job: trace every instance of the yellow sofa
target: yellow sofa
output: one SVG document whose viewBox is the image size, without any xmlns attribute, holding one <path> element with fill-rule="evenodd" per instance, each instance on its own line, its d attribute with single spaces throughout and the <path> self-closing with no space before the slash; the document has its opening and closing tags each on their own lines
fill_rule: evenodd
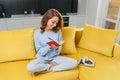
<svg viewBox="0 0 120 80">
<path fill-rule="evenodd" d="M 67 27 L 63 28 L 62 33 L 64 41 L 65 39 L 65 44 L 63 44 L 63 48 L 60 55 L 70 57 L 75 59 L 78 60 L 85 56 L 87 56 L 92 59 L 96 62 L 95 67 L 91 67 L 81 66 L 79 65 L 75 68 L 71 70 L 62 71 L 58 72 L 53 72 L 37 75 L 39 76 L 34 76 L 33 73 L 27 71 L 26 66 L 30 60 L 34 59 L 36 54 L 35 50 L 33 37 L 34 29 L 32 28 L 28 28 L 20 30 L 5 31 L 1 31 L 0 34 L 0 80 L 120 80 L 119 73 L 120 75 L 120 45 L 114 43 L 114 39 L 112 41 L 110 45 L 109 43 L 110 41 L 106 42 L 108 43 L 108 46 L 112 46 L 112 48 L 110 47 L 106 47 L 110 49 L 109 50 L 107 49 L 103 51 L 101 49 L 97 49 L 96 46 L 95 45 L 91 45 L 96 48 L 91 48 L 91 46 L 87 46 L 83 42 L 88 44 L 89 41 L 93 40 L 92 44 L 97 44 L 95 40 L 95 35 L 93 39 L 89 39 L 89 38 L 92 38 L 88 36 L 91 36 L 86 33 L 86 30 L 88 30 L 91 32 L 89 34 L 91 33 L 92 29 L 88 29 L 90 27 L 91 28 L 91 25 L 84 25 L 89 27 L 88 28 L 81 28 L 81 29 L 73 27 Z M 115 35 L 117 35 L 117 31 L 115 31 L 115 34 L 111 32 L 113 36 L 111 37 L 114 38 L 115 38 Z M 86 43 L 86 36 L 89 40 Z M 107 45 L 103 44 L 103 48 Z M 105 51 L 110 54 L 108 54 L 104 53 Z M 98 42 L 98 44 L 102 44 L 103 43 Z M 104 38 L 102 34 L 100 35 Z M 102 47 L 102 46 L 98 46 L 98 47 Z M 101 32 L 104 33 L 104 32 L 105 31 Z M 85 33 L 84 31 L 85 29 Z M 84 37 L 85 35 L 85 39 Z M 112 54 L 111 52 L 112 50 Z"/>
</svg>

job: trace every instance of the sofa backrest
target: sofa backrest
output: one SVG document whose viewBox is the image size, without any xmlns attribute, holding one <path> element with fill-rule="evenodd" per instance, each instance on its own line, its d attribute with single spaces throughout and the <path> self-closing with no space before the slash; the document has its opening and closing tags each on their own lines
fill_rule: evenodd
<svg viewBox="0 0 120 80">
<path fill-rule="evenodd" d="M 118 55 L 120 54 L 119 52 L 120 52 L 119 48 L 120 50 L 119 46 L 115 46 L 115 42 L 116 38 L 119 33 L 119 30 L 111 30 L 98 27 L 91 25 L 86 24 L 84 27 L 84 32 L 83 29 L 77 29 L 76 32 L 75 42 L 77 47 L 84 48 L 92 51 L 97 52 L 104 55 L 112 57 L 112 56 L 116 56 L 114 54 L 115 52 L 117 56 Z M 98 36 L 95 36 L 96 35 Z"/>
<path fill-rule="evenodd" d="M 35 53 L 34 42 L 33 36 L 34 34 L 34 28 L 27 28 L 25 29 L 19 30 L 5 31 L 1 31 L 0 34 L 0 62 L 12 61 L 17 60 L 30 59 L 34 58 Z"/>
<path fill-rule="evenodd" d="M 76 28 L 75 41 L 76 46 L 77 46 L 82 36 L 83 30 L 83 28 Z"/>
</svg>

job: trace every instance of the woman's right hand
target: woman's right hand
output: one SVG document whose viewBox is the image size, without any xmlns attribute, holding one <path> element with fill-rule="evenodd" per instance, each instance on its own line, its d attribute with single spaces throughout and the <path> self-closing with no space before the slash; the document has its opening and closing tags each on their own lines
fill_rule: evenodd
<svg viewBox="0 0 120 80">
<path fill-rule="evenodd" d="M 60 47 L 53 44 L 52 43 L 50 47 L 54 49 L 58 49 Z"/>
</svg>

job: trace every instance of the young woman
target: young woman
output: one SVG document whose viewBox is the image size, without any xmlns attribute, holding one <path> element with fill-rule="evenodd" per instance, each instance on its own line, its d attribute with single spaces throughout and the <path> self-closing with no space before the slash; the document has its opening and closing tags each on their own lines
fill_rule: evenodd
<svg viewBox="0 0 120 80">
<path fill-rule="evenodd" d="M 41 22 L 41 26 L 40 29 L 36 30 L 35 29 L 34 35 L 35 46 L 36 48 L 37 54 L 36 57 L 38 58 L 30 62 L 27 66 L 28 71 L 33 72 L 34 72 L 35 75 L 37 75 L 41 73 L 45 73 L 47 72 L 54 71 L 52 72 L 58 71 L 71 69 L 77 66 L 77 61 L 73 59 L 67 57 L 59 56 L 61 50 L 61 46 L 56 46 L 53 44 L 49 46 L 49 45 L 46 43 L 50 41 L 50 39 L 56 40 L 56 41 L 60 42 L 62 41 L 61 28 L 63 25 L 63 17 L 62 19 L 60 12 L 55 9 L 51 9 L 47 11 L 44 15 Z"/>
</svg>

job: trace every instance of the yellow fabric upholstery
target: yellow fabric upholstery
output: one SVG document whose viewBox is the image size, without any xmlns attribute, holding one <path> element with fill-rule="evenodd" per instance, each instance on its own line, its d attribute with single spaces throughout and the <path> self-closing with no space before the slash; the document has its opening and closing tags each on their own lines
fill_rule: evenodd
<svg viewBox="0 0 120 80">
<path fill-rule="evenodd" d="M 75 27 L 68 26 L 70 27 L 63 27 L 62 30 L 62 37 L 64 41 L 63 46 L 62 44 L 62 49 L 61 54 L 71 54 L 76 53 L 75 41 L 75 37 L 76 29 Z"/>
<path fill-rule="evenodd" d="M 76 60 L 80 60 L 82 58 L 86 56 L 95 61 L 96 62 L 95 67 L 88 67 L 80 65 L 77 66 L 79 67 L 70 70 L 55 72 L 51 72 L 43 74 L 37 75 L 39 76 L 34 76 L 33 73 L 28 72 L 26 68 L 27 64 L 34 58 L 35 53 L 33 39 L 33 30 L 32 28 L 20 30 L 8 31 L 0 32 L 0 75 L 0 80 L 120 80 L 120 56 L 120 45 L 116 44 L 115 45 L 113 38 L 115 38 L 115 34 L 117 34 L 117 31 L 111 31 L 102 29 L 101 33 L 98 34 L 99 30 L 98 28 L 93 28 L 92 26 L 92 29 L 88 30 L 89 33 L 86 35 L 86 29 L 84 32 L 84 29 L 76 29 L 72 27 L 65 27 L 62 32 L 63 38 L 65 41 L 63 48 L 64 53 L 61 54 L 61 56 L 64 56 L 76 59 Z M 101 42 L 100 48 L 104 47 L 105 49 L 105 46 L 110 49 L 112 49 L 113 53 L 113 57 L 111 57 L 103 55 L 104 54 L 106 54 L 107 51 L 110 52 L 107 50 L 106 50 L 101 54 L 97 54 L 100 52 L 94 51 L 97 49 L 93 50 L 90 50 L 86 48 L 80 48 L 82 47 L 77 44 L 79 44 L 79 42 L 83 42 L 86 44 L 86 41 L 90 40 L 91 41 L 93 40 L 94 42 L 90 42 L 93 43 L 91 44 L 87 43 L 87 44 L 91 45 L 94 44 L 95 43 L 96 37 L 96 35 L 100 35 L 98 38 L 100 37 L 101 39 L 101 35 L 102 35 L 106 34 L 111 34 L 106 41 L 106 43 L 103 44 Z M 87 39 L 87 40 L 81 41 L 83 37 L 83 36 L 87 36 L 87 37 L 84 38 Z M 104 36 L 102 36 L 102 38 L 106 39 L 107 38 Z M 113 46 L 114 44 L 114 47 L 108 47 L 112 45 Z M 93 35 L 92 37 L 89 35 L 90 34 Z M 110 38 L 109 37 L 111 36 L 113 37 L 112 38 Z M 111 39 L 113 40 L 113 42 L 111 42 Z M 77 45 L 76 47 L 75 49 L 75 44 Z M 30 59 L 29 61 L 25 59 Z M 77 54 L 72 54 L 72 53 L 76 53 Z M 89 31 L 92 31 L 93 33 L 90 32 Z M 105 44 L 106 44 L 108 45 L 106 46 Z M 94 35 L 94 34 L 96 34 L 95 36 Z M 93 37 L 94 36 L 95 38 L 93 38 Z M 109 42 L 109 46 L 108 44 Z"/>
<path fill-rule="evenodd" d="M 87 56 L 96 62 L 95 67 L 89 67 L 83 66 L 79 66 L 79 70 L 80 70 L 79 76 L 80 80 L 120 80 L 119 73 L 120 75 L 120 68 L 119 70 L 120 66 L 120 61 L 113 57 L 104 56 L 104 55 L 96 53 L 97 52 L 93 52 L 85 49 L 79 48 L 77 49 L 78 53 L 78 56 L 81 58 Z"/>
<path fill-rule="evenodd" d="M 113 30 L 100 28 L 90 25 L 86 24 L 84 27 L 84 29 L 82 37 L 78 45 L 79 47 L 87 49 L 93 51 L 103 54 L 107 56 L 112 56 L 113 45 L 114 45 L 118 32 L 119 31 Z"/>
<path fill-rule="evenodd" d="M 114 46 L 113 57 L 114 57 L 120 60 L 120 45 L 116 44 Z"/>
<path fill-rule="evenodd" d="M 79 74 L 78 68 L 75 68 L 75 69 L 64 71 L 56 72 L 52 72 L 44 74 L 41 74 L 37 76 L 33 76 L 33 80 L 78 80 L 78 72 Z"/>
<path fill-rule="evenodd" d="M 75 40 L 75 41 L 76 46 L 79 42 L 82 36 L 83 30 L 83 28 L 78 28 L 76 29 Z"/>
<path fill-rule="evenodd" d="M 31 73 L 26 70 L 26 66 L 28 62 L 28 60 L 23 60 L 25 61 L 19 61 L 4 63 L 0 63 L 0 80 L 33 80 L 32 77 Z"/>
<path fill-rule="evenodd" d="M 17 60 L 26 59 L 30 59 L 34 58 L 35 52 L 33 39 L 33 35 L 34 29 L 32 28 L 28 28 L 26 29 L 18 30 L 8 31 L 4 31 L 0 32 L 0 62 L 3 62 Z"/>
</svg>

